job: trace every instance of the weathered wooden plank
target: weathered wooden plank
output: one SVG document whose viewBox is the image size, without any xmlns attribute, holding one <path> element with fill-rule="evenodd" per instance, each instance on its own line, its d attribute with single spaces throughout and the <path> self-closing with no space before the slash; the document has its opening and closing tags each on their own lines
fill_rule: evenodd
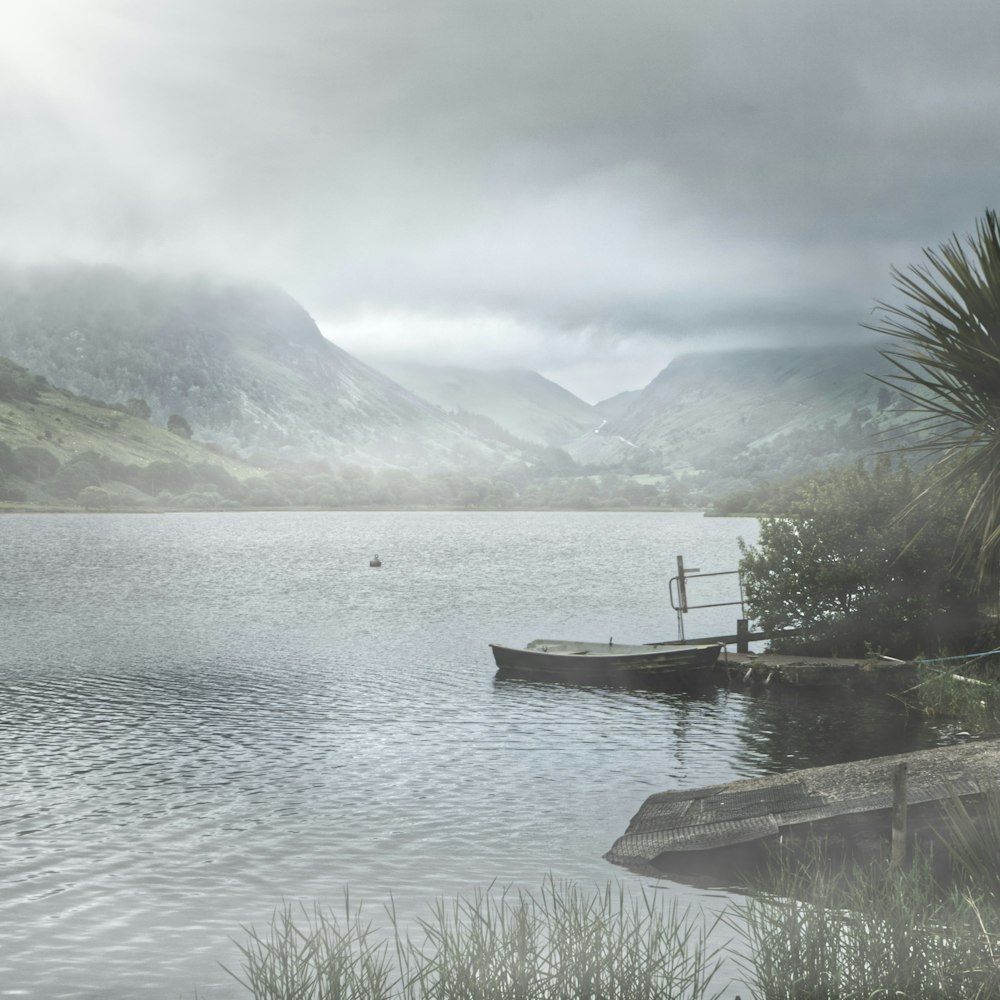
<svg viewBox="0 0 1000 1000">
<path fill-rule="evenodd" d="M 606 857 L 613 862 L 626 865 L 635 861 L 651 861 L 663 853 L 710 849 L 755 841 L 779 833 L 779 826 L 774 816 L 768 815 L 738 820 L 721 821 L 673 829 L 639 833 L 627 833 L 618 839 Z"/>
<path fill-rule="evenodd" d="M 1000 741 L 986 741 L 802 770 L 790 775 L 774 775 L 697 789 L 667 791 L 650 796 L 634 816 L 625 834 L 615 842 L 607 857 L 614 862 L 632 865 L 651 862 L 666 853 L 716 849 L 762 839 L 783 831 L 858 815 L 888 813 L 893 808 L 893 775 L 901 762 L 908 765 L 907 803 L 911 806 L 942 803 L 954 795 L 969 796 L 982 792 L 990 783 L 1000 782 Z"/>
</svg>

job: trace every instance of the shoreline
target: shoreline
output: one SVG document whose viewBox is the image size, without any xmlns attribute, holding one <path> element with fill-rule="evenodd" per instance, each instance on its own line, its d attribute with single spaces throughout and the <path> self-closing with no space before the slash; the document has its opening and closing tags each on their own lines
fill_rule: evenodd
<svg viewBox="0 0 1000 1000">
<path fill-rule="evenodd" d="M 699 513 L 705 516 L 717 516 L 701 508 L 672 508 L 645 506 L 623 507 L 475 507 L 407 505 L 361 505 L 341 507 L 307 506 L 257 507 L 116 507 L 93 509 L 73 505 L 51 506 L 0 503 L 0 515 L 27 514 L 132 514 L 207 513 L 237 514 L 267 512 L 452 512 L 481 513 L 492 512 L 519 513 L 529 512 L 546 513 Z M 754 516 L 750 515 L 721 515 L 726 516 Z"/>
</svg>

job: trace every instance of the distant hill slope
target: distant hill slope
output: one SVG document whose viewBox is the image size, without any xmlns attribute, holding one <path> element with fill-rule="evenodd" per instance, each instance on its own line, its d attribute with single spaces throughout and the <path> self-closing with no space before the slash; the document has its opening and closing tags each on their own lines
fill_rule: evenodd
<svg viewBox="0 0 1000 1000">
<path fill-rule="evenodd" d="M 25 504 L 36 509 L 84 506 L 90 508 L 208 507 L 239 506 L 255 500 L 263 506 L 269 498 L 259 496 L 265 470 L 189 438 L 189 428 L 177 421 L 172 432 L 118 406 L 82 397 L 57 386 L 0 356 L 0 510 L 16 509 Z M 132 400 L 132 410 L 146 410 Z"/>
<path fill-rule="evenodd" d="M 497 445 L 486 442 L 324 338 L 306 311 L 281 290 L 207 280 L 135 273 L 116 268 L 70 265 L 26 269 L 0 268 L 0 353 L 74 392 L 115 403 L 135 397 L 146 399 L 158 424 L 174 412 L 186 418 L 198 436 L 246 454 L 263 449 L 298 457 L 311 456 L 369 464 L 392 463 L 416 468 L 496 462 L 503 457 Z"/>
<path fill-rule="evenodd" d="M 611 420 L 623 415 L 634 402 L 640 394 L 642 390 L 626 390 L 606 399 L 602 400 L 595 404 L 593 408 L 605 419 Z"/>
<path fill-rule="evenodd" d="M 218 466 L 240 480 L 260 473 L 259 468 L 234 456 L 224 454 L 153 423 L 96 400 L 85 398 L 56 387 L 6 358 L 0 357 L 0 442 L 9 448 L 40 447 L 51 453 L 61 464 L 85 454 L 96 455 L 117 463 L 143 465 L 156 461 L 180 461 L 188 464 L 207 463 Z"/>
<path fill-rule="evenodd" d="M 378 362 L 377 367 L 390 378 L 421 398 L 448 412 L 464 411 L 485 416 L 516 437 L 536 444 L 561 446 L 598 426 L 602 420 L 591 405 L 534 371 L 517 369 L 486 371 L 457 367 L 395 362 Z"/>
<path fill-rule="evenodd" d="M 808 350 L 744 350 L 718 354 L 678 357 L 595 434 L 582 436 L 566 448 L 578 461 L 608 467 L 640 461 L 645 471 L 704 472 L 712 493 L 766 478 L 783 478 L 851 460 L 886 446 L 878 433 L 906 421 L 906 416 L 894 407 L 900 397 L 869 375 L 888 372 L 888 364 L 873 346 Z"/>
<path fill-rule="evenodd" d="M 564 452 L 548 447 L 529 448 L 536 460 L 534 465 L 513 463 L 491 471 L 432 470 L 421 476 L 396 467 L 368 469 L 351 466 L 332 468 L 324 461 L 293 462 L 265 453 L 253 464 L 191 439 L 184 421 L 171 420 L 172 432 L 148 420 L 148 407 L 136 398 L 121 406 L 76 395 L 0 356 L 0 512 L 28 510 L 224 510 L 302 507 L 332 509 L 405 506 L 469 509 L 589 509 L 626 506 L 669 507 L 685 500 L 670 481 L 659 485 L 626 481 L 622 477 L 581 475 Z"/>
</svg>

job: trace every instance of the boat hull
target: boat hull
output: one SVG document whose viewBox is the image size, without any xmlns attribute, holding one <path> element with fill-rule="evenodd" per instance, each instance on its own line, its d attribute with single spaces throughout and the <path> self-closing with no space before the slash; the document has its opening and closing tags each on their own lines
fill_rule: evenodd
<svg viewBox="0 0 1000 1000">
<path fill-rule="evenodd" d="M 591 682 L 631 683 L 645 681 L 656 682 L 658 686 L 673 682 L 679 687 L 704 686 L 712 683 L 721 645 L 681 646 L 666 644 L 652 644 L 644 646 L 578 642 L 562 640 L 535 640 L 523 649 L 491 644 L 499 675 Z"/>
</svg>

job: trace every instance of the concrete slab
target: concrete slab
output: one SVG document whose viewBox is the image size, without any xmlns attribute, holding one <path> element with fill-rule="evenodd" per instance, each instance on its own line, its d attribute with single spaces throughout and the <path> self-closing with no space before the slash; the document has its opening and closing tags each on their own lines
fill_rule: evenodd
<svg viewBox="0 0 1000 1000">
<path fill-rule="evenodd" d="M 614 863 L 639 870 L 660 867 L 667 857 L 688 852 L 713 851 L 810 829 L 820 831 L 849 817 L 888 814 L 893 804 L 893 776 L 900 762 L 908 765 L 907 802 L 916 807 L 931 806 L 920 815 L 926 816 L 954 794 L 964 797 L 980 795 L 989 785 L 1000 782 L 1000 740 L 990 740 L 820 767 L 691 790 L 675 790 L 649 796 L 605 857 Z M 889 827 L 886 820 L 884 833 L 888 839 Z"/>
</svg>

